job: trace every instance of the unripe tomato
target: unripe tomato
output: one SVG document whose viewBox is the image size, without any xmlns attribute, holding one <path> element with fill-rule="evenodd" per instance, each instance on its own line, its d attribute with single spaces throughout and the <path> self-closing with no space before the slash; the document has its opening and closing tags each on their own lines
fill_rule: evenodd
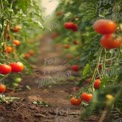
<svg viewBox="0 0 122 122">
<path fill-rule="evenodd" d="M 20 41 L 18 40 L 14 40 L 13 43 L 17 46 L 21 45 L 20 44 Z"/>
<path fill-rule="evenodd" d="M 94 83 L 94 87 L 95 89 L 99 89 L 101 81 L 99 80 L 101 79 L 96 79 Z"/>
<path fill-rule="evenodd" d="M 11 63 L 10 65 L 12 69 L 12 72 L 21 72 L 24 68 L 24 67 L 23 63 L 19 62 L 13 62 L 15 63 Z"/>
<path fill-rule="evenodd" d="M 77 65 L 72 65 L 71 68 L 72 71 L 76 71 L 76 73 L 79 69 L 79 66 Z"/>
<path fill-rule="evenodd" d="M 6 86 L 5 85 L 0 83 L 0 93 L 2 93 L 6 91 Z"/>
<path fill-rule="evenodd" d="M 101 34 L 110 34 L 116 31 L 117 27 L 117 24 L 111 20 L 103 19 L 99 19 L 101 20 L 96 20 L 93 25 L 94 30 L 98 33 Z"/>
<path fill-rule="evenodd" d="M 12 69 L 10 68 L 12 67 L 6 64 L 1 64 L 0 67 L 0 74 L 6 74 L 10 73 Z"/>
<path fill-rule="evenodd" d="M 71 104 L 77 106 L 79 106 L 81 103 L 81 99 L 79 98 L 72 97 L 70 100 Z"/>
<path fill-rule="evenodd" d="M 109 34 L 107 35 L 103 35 L 100 41 L 102 47 L 106 48 L 107 49 L 112 49 L 120 47 L 122 43 L 122 38 L 120 37 L 114 37 L 114 35 L 113 34 Z"/>
<path fill-rule="evenodd" d="M 12 29 L 10 30 L 13 32 L 19 32 L 21 28 L 19 25 L 17 25 Z"/>
<path fill-rule="evenodd" d="M 81 99 L 87 102 L 91 101 L 92 97 L 92 94 L 89 94 L 84 92 L 84 93 L 81 94 Z"/>
</svg>

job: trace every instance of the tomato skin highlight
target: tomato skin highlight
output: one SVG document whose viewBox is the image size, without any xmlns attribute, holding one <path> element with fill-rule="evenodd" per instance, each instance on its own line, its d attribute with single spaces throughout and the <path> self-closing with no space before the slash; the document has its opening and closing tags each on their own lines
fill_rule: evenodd
<svg viewBox="0 0 122 122">
<path fill-rule="evenodd" d="M 20 72 L 24 69 L 24 65 L 20 62 L 14 62 L 16 63 L 11 63 L 10 65 L 12 69 L 12 72 L 16 72 L 16 73 Z"/>
<path fill-rule="evenodd" d="M 101 79 L 96 79 L 94 83 L 94 87 L 95 89 L 99 89 L 101 81 L 99 80 Z"/>
<path fill-rule="evenodd" d="M 81 103 L 81 99 L 79 98 L 72 97 L 70 100 L 71 104 L 75 106 L 79 106 Z"/>
<path fill-rule="evenodd" d="M 113 34 L 109 34 L 107 35 L 103 35 L 101 39 L 100 40 L 101 46 L 107 49 L 111 49 L 118 48 L 121 46 L 122 42 L 122 41 L 121 37 L 116 37 L 115 39 Z"/>
<path fill-rule="evenodd" d="M 5 85 L 0 83 L 0 93 L 2 93 L 6 91 L 6 86 Z"/>
<path fill-rule="evenodd" d="M 105 19 L 99 19 L 101 20 L 96 20 L 93 25 L 93 28 L 97 33 L 102 34 L 110 34 L 116 31 L 117 27 L 117 24 L 111 20 Z"/>
<path fill-rule="evenodd" d="M 81 99 L 87 102 L 90 102 L 92 98 L 92 94 L 88 94 L 85 92 L 81 94 Z"/>
<path fill-rule="evenodd" d="M 10 68 L 12 67 L 6 64 L 1 64 L 0 67 L 0 74 L 9 74 L 10 73 L 12 69 Z"/>
<path fill-rule="evenodd" d="M 79 66 L 77 65 L 72 65 L 71 68 L 72 71 L 77 71 L 75 72 L 79 71 Z"/>
</svg>

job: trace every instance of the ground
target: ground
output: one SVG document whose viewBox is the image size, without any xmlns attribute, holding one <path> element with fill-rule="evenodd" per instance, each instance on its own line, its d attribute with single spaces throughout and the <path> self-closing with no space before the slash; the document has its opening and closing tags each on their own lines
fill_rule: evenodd
<svg viewBox="0 0 122 122">
<path fill-rule="evenodd" d="M 62 57 L 61 46 L 57 44 L 56 48 L 52 43 L 53 40 L 46 38 L 42 40 L 41 39 L 41 43 L 39 47 L 39 53 L 37 57 L 37 62 L 33 64 L 33 73 L 29 75 L 25 75 L 21 84 L 22 88 L 22 90 L 18 91 L 8 91 L 8 92 L 4 94 L 7 96 L 11 96 L 21 98 L 15 102 L 14 102 L 7 104 L 0 104 L 0 122 L 74 122 L 80 122 L 80 107 L 72 106 L 70 102 L 69 96 L 77 89 L 76 85 L 77 81 L 69 80 L 69 78 L 72 74 L 68 67 L 67 63 L 66 65 L 67 60 L 66 60 Z M 94 116 L 93 116 L 88 120 L 84 120 L 84 122 L 92 122 L 90 121 L 97 122 L 98 117 Z M 40 102 L 43 101 L 43 104 Z M 61 77 L 65 77 L 65 79 L 63 78 Z"/>
</svg>

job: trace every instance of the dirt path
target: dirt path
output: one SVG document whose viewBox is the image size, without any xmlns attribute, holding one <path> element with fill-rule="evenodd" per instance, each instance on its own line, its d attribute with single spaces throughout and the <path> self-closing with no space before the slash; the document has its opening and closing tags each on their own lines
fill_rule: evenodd
<svg viewBox="0 0 122 122">
<path fill-rule="evenodd" d="M 19 101 L 11 103 L 12 104 L 1 104 L 0 107 L 0 122 L 70 122 L 74 121 L 75 122 L 79 122 L 80 107 L 75 107 L 70 104 L 69 99 L 69 95 L 73 92 L 72 88 L 74 87 L 73 82 L 66 81 L 67 78 L 70 77 L 71 73 L 68 69 L 67 71 L 66 61 L 61 57 L 62 53 L 59 45 L 57 49 L 56 49 L 54 45 L 53 47 L 52 40 L 48 39 L 43 39 L 45 40 L 41 40 L 41 44 L 39 48 L 40 49 L 40 53 L 39 55 L 37 64 L 32 67 L 34 67 L 34 71 L 32 75 L 27 76 L 23 79 L 22 84 L 24 86 L 21 91 L 13 92 L 6 94 L 6 96 L 10 96 L 19 97 L 20 99 Z M 30 89 L 31 87 L 31 90 L 27 89 L 28 85 Z M 43 103 L 40 102 L 43 101 Z"/>
</svg>

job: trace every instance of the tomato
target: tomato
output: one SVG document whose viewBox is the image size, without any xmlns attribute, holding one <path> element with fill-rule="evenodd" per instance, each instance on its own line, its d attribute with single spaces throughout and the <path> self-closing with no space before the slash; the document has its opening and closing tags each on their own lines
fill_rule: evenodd
<svg viewBox="0 0 122 122">
<path fill-rule="evenodd" d="M 21 28 L 21 27 L 17 25 L 12 29 L 10 30 L 13 32 L 19 32 Z"/>
<path fill-rule="evenodd" d="M 73 23 L 74 22 L 66 22 L 64 25 L 65 28 L 69 30 L 76 31 L 78 30 L 78 25 Z"/>
<path fill-rule="evenodd" d="M 13 43 L 17 46 L 21 45 L 20 44 L 20 41 L 18 40 L 14 40 Z"/>
<path fill-rule="evenodd" d="M 22 80 L 22 78 L 18 77 L 16 78 L 15 79 L 15 83 L 20 83 Z"/>
<path fill-rule="evenodd" d="M 69 59 L 73 58 L 73 55 L 72 54 L 68 54 L 65 56 Z"/>
<path fill-rule="evenodd" d="M 81 94 L 81 99 L 87 102 L 91 101 L 92 97 L 92 94 L 88 94 L 84 92 L 84 93 Z"/>
<path fill-rule="evenodd" d="M 73 42 L 74 45 L 78 45 L 80 43 L 76 40 L 74 41 Z"/>
<path fill-rule="evenodd" d="M 71 68 L 72 71 L 76 71 L 76 73 L 79 69 L 79 66 L 77 65 L 72 65 Z"/>
<path fill-rule="evenodd" d="M 13 48 L 10 46 L 6 46 L 5 50 L 3 50 L 7 53 L 9 53 L 13 52 Z"/>
<path fill-rule="evenodd" d="M 94 87 L 95 89 L 99 89 L 101 81 L 99 80 L 101 79 L 96 79 L 94 83 Z"/>
<path fill-rule="evenodd" d="M 70 100 L 71 104 L 77 106 L 79 106 L 81 103 L 81 99 L 79 98 L 72 97 Z"/>
<path fill-rule="evenodd" d="M 109 35 L 103 35 L 100 41 L 102 47 L 107 48 L 105 49 L 110 49 L 119 48 L 121 46 L 122 42 L 122 38 L 120 37 L 116 37 L 112 34 L 107 34 Z"/>
<path fill-rule="evenodd" d="M 116 31 L 117 27 L 117 24 L 111 20 L 103 19 L 99 19 L 101 20 L 96 20 L 93 25 L 94 30 L 98 33 L 101 34 L 110 34 Z"/>
<path fill-rule="evenodd" d="M 6 91 L 6 86 L 5 85 L 0 83 L 0 93 L 2 93 Z"/>
<path fill-rule="evenodd" d="M 28 53 L 25 53 L 24 56 L 25 59 L 27 59 L 31 57 L 32 56 Z"/>
<path fill-rule="evenodd" d="M 10 65 L 12 69 L 12 72 L 20 72 L 24 69 L 24 65 L 20 62 L 13 62 L 15 63 L 11 63 Z"/>
<path fill-rule="evenodd" d="M 0 67 L 0 74 L 7 74 L 11 72 L 11 67 L 9 65 L 5 64 L 1 64 Z"/>
<path fill-rule="evenodd" d="M 70 30 L 75 31 L 79 30 L 78 29 L 78 25 L 77 24 L 73 24 L 72 29 Z"/>
<path fill-rule="evenodd" d="M 64 46 L 65 49 L 69 49 L 70 47 L 70 45 L 66 44 Z"/>
</svg>

